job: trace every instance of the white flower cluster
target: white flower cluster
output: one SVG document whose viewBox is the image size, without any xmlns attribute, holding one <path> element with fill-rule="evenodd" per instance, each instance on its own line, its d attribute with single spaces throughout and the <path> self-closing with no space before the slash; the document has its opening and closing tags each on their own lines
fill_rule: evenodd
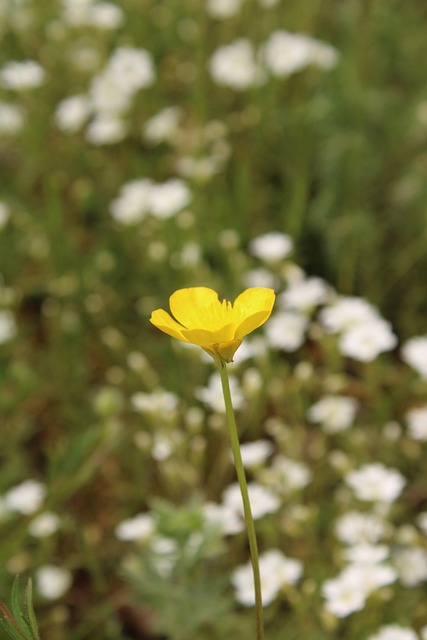
<svg viewBox="0 0 427 640">
<path fill-rule="evenodd" d="M 277 597 L 282 589 L 291 585 L 295 585 L 300 579 L 303 571 L 303 565 L 299 560 L 287 557 L 280 550 L 273 549 L 259 555 L 259 563 L 263 604 L 268 605 Z M 237 567 L 233 573 L 232 578 L 232 582 L 235 589 L 235 596 L 237 601 L 244 606 L 253 606 L 255 603 L 255 598 L 253 574 L 251 563 L 249 561 L 247 564 Z"/>
<path fill-rule="evenodd" d="M 121 189 L 118 197 L 111 202 L 110 211 L 113 218 L 121 224 L 130 225 L 138 223 L 148 215 L 164 220 L 172 217 L 187 206 L 191 200 L 191 191 L 184 181 L 175 177 L 163 183 L 157 183 L 147 178 L 143 178 L 126 183 Z"/>
<path fill-rule="evenodd" d="M 123 23 L 124 17 L 123 11 L 116 5 L 108 2 L 89 0 L 62 0 L 63 8 L 61 18 L 64 23 L 72 27 L 90 27 L 102 30 L 110 30 L 118 27 Z"/>
<path fill-rule="evenodd" d="M 360 361 L 369 362 L 373 360 L 381 353 L 393 349 L 397 344 L 397 337 L 393 332 L 390 324 L 380 316 L 376 308 L 361 298 L 341 296 L 321 310 L 319 317 L 321 322 L 328 333 L 339 334 L 339 347 L 342 354 Z"/>
<path fill-rule="evenodd" d="M 155 72 L 151 54 L 144 49 L 128 47 L 119 47 L 112 54 L 103 70 L 92 79 L 88 93 L 71 96 L 63 100 L 58 104 L 55 114 L 55 119 L 58 127 L 68 133 L 75 133 L 92 117 L 86 131 L 86 139 L 94 145 L 111 144 L 121 141 L 128 133 L 124 116 L 131 106 L 135 95 L 140 89 L 150 87 L 155 81 Z"/>
<path fill-rule="evenodd" d="M 10 90 L 21 91 L 38 87 L 45 83 L 45 72 L 41 65 L 36 60 L 26 60 L 22 61 L 11 61 L 5 64 L 0 70 L 0 86 Z"/>
<path fill-rule="evenodd" d="M 420 375 L 422 379 L 427 381 L 427 336 L 418 336 L 406 341 L 402 348 L 402 359 L 409 365 Z"/>
<path fill-rule="evenodd" d="M 227 45 L 222 46 L 215 51 L 209 60 L 209 67 L 212 78 L 216 83 L 241 91 L 260 85 L 267 80 L 269 74 L 282 79 L 311 65 L 315 65 L 324 70 L 330 70 L 338 64 L 339 54 L 333 46 L 311 37 L 301 34 L 296 34 L 281 30 L 272 33 L 266 42 L 257 51 L 250 40 L 241 38 Z"/>
<path fill-rule="evenodd" d="M 326 395 L 309 408 L 307 414 L 308 419 L 312 422 L 320 424 L 325 432 L 331 434 L 343 431 L 349 429 L 352 425 L 354 420 L 358 405 L 357 401 L 353 398 L 345 396 L 331 395 Z"/>
</svg>

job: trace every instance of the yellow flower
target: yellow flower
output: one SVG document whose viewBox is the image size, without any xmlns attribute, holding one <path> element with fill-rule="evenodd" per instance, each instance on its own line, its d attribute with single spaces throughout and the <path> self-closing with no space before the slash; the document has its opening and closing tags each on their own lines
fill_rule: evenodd
<svg viewBox="0 0 427 640">
<path fill-rule="evenodd" d="M 153 311 L 150 321 L 159 329 L 169 335 L 182 341 L 200 346 L 215 359 L 218 364 L 225 362 L 231 362 L 236 351 L 241 344 L 244 337 L 264 323 L 270 315 L 274 304 L 275 294 L 272 289 L 264 288 L 251 288 L 246 290 L 237 297 L 234 303 L 224 300 L 220 302 L 217 294 L 214 290 L 204 287 L 179 289 L 171 295 L 169 302 L 173 317 L 163 309 Z"/>
</svg>

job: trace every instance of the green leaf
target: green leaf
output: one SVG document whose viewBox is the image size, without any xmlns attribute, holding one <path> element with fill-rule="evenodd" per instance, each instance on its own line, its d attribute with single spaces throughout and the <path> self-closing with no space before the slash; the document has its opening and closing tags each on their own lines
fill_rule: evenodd
<svg viewBox="0 0 427 640">
<path fill-rule="evenodd" d="M 31 638 L 27 636 L 19 626 L 15 620 L 13 616 L 6 606 L 0 601 L 0 626 L 5 630 L 9 637 L 13 640 L 31 640 Z"/>
<path fill-rule="evenodd" d="M 12 585 L 11 598 L 11 609 L 14 620 L 16 621 L 23 632 L 30 638 L 32 637 L 31 630 L 26 621 L 21 610 L 19 602 L 19 578 L 17 575 Z"/>
<path fill-rule="evenodd" d="M 24 603 L 25 605 L 26 617 L 30 626 L 31 630 L 34 640 L 40 640 L 40 636 L 37 622 L 34 610 L 32 599 L 32 581 L 29 577 L 27 584 L 25 592 L 25 599 Z"/>
</svg>

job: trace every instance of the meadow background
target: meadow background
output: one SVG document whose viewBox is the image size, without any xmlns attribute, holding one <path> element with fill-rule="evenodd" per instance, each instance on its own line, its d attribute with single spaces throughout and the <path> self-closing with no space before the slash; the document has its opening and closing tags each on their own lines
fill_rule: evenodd
<svg viewBox="0 0 427 640">
<path fill-rule="evenodd" d="M 253 637 L 254 620 L 247 546 L 214 363 L 157 331 L 148 321 L 152 310 L 167 307 L 169 295 L 179 287 L 206 285 L 232 300 L 247 286 L 273 286 L 279 296 L 270 322 L 244 342 L 230 371 L 262 556 L 267 639 L 426 640 L 427 636 L 427 346 L 425 278 L 427 271 L 427 77 L 427 6 L 418 0 L 186 0 L 60 1 L 0 0 L 0 598 L 7 602 L 15 575 L 34 578 L 36 611 L 44 640 L 216 639 Z"/>
</svg>

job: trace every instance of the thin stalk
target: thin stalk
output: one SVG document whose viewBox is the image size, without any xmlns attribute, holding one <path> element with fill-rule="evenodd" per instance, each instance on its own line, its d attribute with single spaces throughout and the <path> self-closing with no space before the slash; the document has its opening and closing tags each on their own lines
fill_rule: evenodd
<svg viewBox="0 0 427 640">
<path fill-rule="evenodd" d="M 242 460 L 239 441 L 238 434 L 232 402 L 227 367 L 223 362 L 220 367 L 220 372 L 226 411 L 226 415 L 229 427 L 230 433 L 231 446 L 238 480 L 243 502 L 245 519 L 249 543 L 254 580 L 256 617 L 257 640 L 264 640 L 264 631 L 262 599 L 258 549 L 254 523 L 249 498 L 246 478 Z"/>
</svg>

